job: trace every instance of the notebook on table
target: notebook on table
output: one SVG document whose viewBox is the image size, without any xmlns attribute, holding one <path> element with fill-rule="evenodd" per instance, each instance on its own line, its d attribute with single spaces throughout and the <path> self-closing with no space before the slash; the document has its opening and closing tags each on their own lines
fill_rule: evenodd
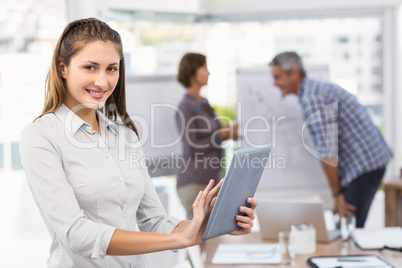
<svg viewBox="0 0 402 268">
<path fill-rule="evenodd" d="M 327 268 L 332 267 L 337 268 L 335 267 L 344 268 L 357 268 L 361 267 L 374 268 L 392 268 L 394 267 L 377 255 L 342 255 L 338 256 L 319 256 L 308 258 L 307 262 L 311 268 Z"/>
<path fill-rule="evenodd" d="M 369 250 L 370 249 L 381 249 L 386 247 L 389 248 L 402 250 L 402 227 L 385 227 L 383 228 L 369 229 L 361 229 L 359 228 L 354 231 L 352 235 L 355 242 L 361 249 Z"/>
</svg>

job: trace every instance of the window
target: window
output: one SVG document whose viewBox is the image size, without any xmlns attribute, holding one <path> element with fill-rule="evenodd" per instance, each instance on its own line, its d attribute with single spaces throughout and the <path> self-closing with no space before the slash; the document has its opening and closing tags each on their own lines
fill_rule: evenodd
<svg viewBox="0 0 402 268">
<path fill-rule="evenodd" d="M 338 43 L 348 43 L 349 42 L 349 38 L 344 36 L 338 38 Z"/>
<path fill-rule="evenodd" d="M 190 23 L 154 22 L 143 21 L 129 22 L 125 22 L 109 21 L 109 24 L 121 34 L 124 48 L 127 68 L 127 74 L 133 76 L 140 76 L 171 75 L 176 74 L 179 62 L 183 54 L 188 51 L 197 51 L 201 52 L 205 50 L 205 35 L 208 27 L 202 24 Z"/>
<path fill-rule="evenodd" d="M 0 145 L 0 170 L 4 169 L 4 146 L 1 142 Z"/>
<path fill-rule="evenodd" d="M 0 130 L 0 173 L 11 172 L 13 176 L 15 170 L 19 175 L 21 168 L 18 146 L 19 135 L 22 129 L 39 115 L 42 109 L 44 92 L 44 82 L 55 44 L 67 22 L 66 1 L 30 0 L 1 0 L 0 5 Z M 1 175 L 1 179 L 9 177 Z"/>
<path fill-rule="evenodd" d="M 303 58 L 305 62 L 325 64 L 329 64 L 330 80 L 341 85 L 355 94 L 364 105 L 367 98 L 373 99 L 371 95 L 375 92 L 383 92 L 377 88 L 381 86 L 382 59 L 381 40 L 381 18 L 362 18 L 283 20 L 259 22 L 223 22 L 203 24 L 197 23 L 151 22 L 140 21 L 132 22 L 110 22 L 122 34 L 125 50 L 127 54 L 131 75 L 137 76 L 152 75 L 176 75 L 178 63 L 182 55 L 189 51 L 197 51 L 208 55 L 208 64 L 211 74 L 208 86 L 204 91 L 211 103 L 222 106 L 234 106 L 236 102 L 236 69 L 240 67 L 267 64 L 276 53 L 288 50 L 297 51 Z M 374 92 L 371 77 L 373 73 L 375 69 L 376 83 Z M 381 98 L 377 98 L 379 103 L 381 105 Z"/>
<path fill-rule="evenodd" d="M 22 168 L 20 156 L 19 147 L 19 143 L 17 142 L 12 142 L 11 145 L 11 155 L 12 169 L 15 170 L 21 170 Z"/>
</svg>

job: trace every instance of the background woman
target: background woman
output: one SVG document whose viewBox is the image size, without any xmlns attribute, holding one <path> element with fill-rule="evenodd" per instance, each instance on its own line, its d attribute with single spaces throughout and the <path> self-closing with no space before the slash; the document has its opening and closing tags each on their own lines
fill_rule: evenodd
<svg viewBox="0 0 402 268">
<path fill-rule="evenodd" d="M 218 117 L 206 98 L 201 97 L 200 92 L 202 87 L 208 84 L 208 78 L 210 74 L 207 67 L 206 56 L 198 53 L 187 53 L 182 58 L 179 65 L 178 76 L 178 81 L 185 87 L 186 92 L 178 107 L 180 112 L 177 115 L 176 120 L 179 132 L 183 134 L 182 140 L 182 155 L 183 159 L 182 164 L 178 169 L 177 176 L 177 189 L 178 195 L 185 209 L 187 215 L 187 219 L 191 219 L 193 216 L 192 204 L 199 191 L 203 189 L 208 183 L 211 178 L 218 182 L 221 177 L 221 170 L 222 150 L 221 145 L 222 141 L 230 138 L 237 139 L 238 124 L 229 124 L 223 128 Z"/>
</svg>

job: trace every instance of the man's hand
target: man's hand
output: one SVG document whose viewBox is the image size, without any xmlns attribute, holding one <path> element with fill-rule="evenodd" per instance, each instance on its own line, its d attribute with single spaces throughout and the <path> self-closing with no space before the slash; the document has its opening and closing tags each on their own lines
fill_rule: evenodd
<svg viewBox="0 0 402 268">
<path fill-rule="evenodd" d="M 338 213 L 339 217 L 341 218 L 346 216 L 347 217 L 355 217 L 356 206 L 346 203 L 344 196 L 344 194 L 340 194 L 336 197 L 335 198 L 335 212 Z"/>
</svg>

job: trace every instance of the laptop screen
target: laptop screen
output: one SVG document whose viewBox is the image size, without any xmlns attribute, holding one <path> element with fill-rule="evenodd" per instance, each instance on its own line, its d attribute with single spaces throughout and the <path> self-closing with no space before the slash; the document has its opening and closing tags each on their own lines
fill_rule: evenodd
<svg viewBox="0 0 402 268">
<path fill-rule="evenodd" d="M 329 234 L 326 225 L 324 217 L 324 208 L 322 200 L 312 199 L 268 199 L 264 200 L 258 200 L 259 202 L 256 211 L 257 216 L 260 227 L 260 232 L 263 239 L 277 239 L 279 231 L 290 231 L 292 225 L 296 225 L 300 223 L 304 223 L 309 225 L 312 224 L 316 230 L 316 240 L 322 242 L 328 242 L 338 236 L 339 231 L 334 234 Z"/>
</svg>

